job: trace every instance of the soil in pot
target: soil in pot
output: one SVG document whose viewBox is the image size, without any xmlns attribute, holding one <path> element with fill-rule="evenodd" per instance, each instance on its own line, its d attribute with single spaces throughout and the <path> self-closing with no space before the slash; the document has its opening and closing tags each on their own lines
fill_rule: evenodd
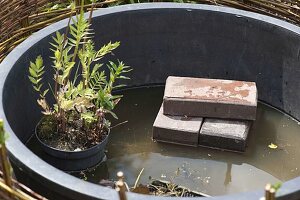
<svg viewBox="0 0 300 200">
<path fill-rule="evenodd" d="M 79 116 L 73 116 L 73 120 L 70 120 L 66 125 L 66 132 L 62 133 L 57 131 L 57 121 L 54 117 L 50 116 L 44 116 L 38 124 L 36 128 L 36 136 L 45 144 L 53 148 L 64 151 L 80 151 L 88 149 L 96 145 L 101 143 L 108 135 L 108 130 L 106 129 L 99 130 L 96 126 L 96 124 L 92 124 L 92 126 L 87 128 L 88 127 L 81 125 L 84 123 L 82 119 L 79 118 Z"/>
<path fill-rule="evenodd" d="M 105 149 L 108 141 L 109 135 L 109 129 L 105 128 L 101 129 L 97 128 L 95 124 L 91 124 L 91 127 L 82 126 L 82 121 L 79 117 L 75 118 L 75 117 L 66 124 L 66 132 L 57 132 L 57 121 L 53 117 L 45 116 L 37 125 L 35 133 L 37 144 L 45 153 L 44 157 L 43 157 L 45 161 L 58 168 L 65 171 L 76 171 L 85 170 L 88 168 L 94 167 L 98 164 L 106 160 Z"/>
<path fill-rule="evenodd" d="M 148 88 L 136 88 L 121 92 L 125 95 L 115 111 L 119 118 L 118 122 L 112 121 L 112 126 L 117 123 L 128 120 L 128 123 L 116 127 L 111 130 L 109 142 L 107 148 L 107 161 L 89 170 L 74 174 L 79 177 L 91 182 L 97 183 L 102 179 L 115 179 L 116 173 L 121 170 L 125 173 L 127 183 L 132 186 L 142 168 L 145 168 L 140 180 L 140 183 L 147 185 L 153 179 L 165 180 L 190 189 L 191 190 L 201 192 L 212 196 L 246 191 L 264 188 L 266 183 L 274 183 L 286 181 L 296 177 L 300 175 L 299 162 L 300 164 L 300 149 L 297 147 L 300 142 L 300 137 L 299 133 L 300 127 L 299 123 L 289 116 L 272 107 L 259 102 L 257 120 L 253 126 L 246 152 L 242 154 L 227 152 L 205 148 L 184 147 L 170 144 L 155 143 L 151 140 L 153 123 L 162 102 L 164 87 L 150 87 Z M 44 152 L 37 146 L 34 137 L 27 144 L 30 149 L 42 158 L 45 156 Z"/>
</svg>

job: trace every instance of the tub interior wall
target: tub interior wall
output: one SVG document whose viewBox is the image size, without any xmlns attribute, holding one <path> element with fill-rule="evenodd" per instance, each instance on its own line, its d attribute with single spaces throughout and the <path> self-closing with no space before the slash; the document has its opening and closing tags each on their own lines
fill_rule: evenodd
<svg viewBox="0 0 300 200">
<path fill-rule="evenodd" d="M 121 45 L 109 59 L 120 59 L 133 68 L 128 86 L 133 86 L 164 83 L 169 75 L 215 78 L 256 81 L 260 99 L 290 114 L 297 119 L 300 120 L 300 107 L 298 101 L 300 97 L 300 40 L 297 34 L 274 25 L 252 19 L 219 12 L 200 10 L 165 9 L 164 12 L 149 9 L 145 10 L 106 15 L 99 17 L 95 16 L 92 21 L 95 34 L 96 48 L 110 41 L 121 41 Z M 35 125 L 41 117 L 40 110 L 35 102 L 37 97 L 32 88 L 28 79 L 28 69 L 29 61 L 33 61 L 40 53 L 43 57 L 45 65 L 50 68 L 51 64 L 49 47 L 50 35 L 31 47 L 17 62 L 6 80 L 3 99 L 6 116 L 11 126 L 23 143 L 32 135 Z M 52 79 L 51 68 L 47 73 L 47 79 Z"/>
</svg>

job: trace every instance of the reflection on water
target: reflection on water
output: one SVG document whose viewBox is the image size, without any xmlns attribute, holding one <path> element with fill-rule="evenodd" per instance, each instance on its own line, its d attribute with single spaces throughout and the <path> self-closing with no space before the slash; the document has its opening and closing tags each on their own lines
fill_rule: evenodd
<svg viewBox="0 0 300 200">
<path fill-rule="evenodd" d="M 191 189 L 211 195 L 218 195 L 246 191 L 265 187 L 265 183 L 275 183 L 291 179 L 300 175 L 299 162 L 300 164 L 300 148 L 296 147 L 300 143 L 299 124 L 291 118 L 272 108 L 263 104 L 258 104 L 258 110 L 257 119 L 253 126 L 249 137 L 248 146 L 246 152 L 242 154 L 222 151 L 199 147 L 187 147 L 160 143 L 156 143 L 151 140 L 152 130 L 152 125 L 162 102 L 163 91 L 163 87 L 135 89 L 123 91 L 124 97 L 121 101 L 116 110 L 119 119 L 117 123 L 128 120 L 128 123 L 112 129 L 109 143 L 107 149 L 107 154 L 108 160 L 96 168 L 77 176 L 83 177 L 92 182 L 98 182 L 102 178 L 107 178 L 114 179 L 117 172 L 121 170 L 125 173 L 127 183 L 132 186 L 141 169 L 145 168 L 141 178 L 141 183 L 147 184 L 150 178 L 154 178 L 168 180 Z M 278 149 L 271 149 L 267 146 L 271 143 L 278 145 Z"/>
</svg>

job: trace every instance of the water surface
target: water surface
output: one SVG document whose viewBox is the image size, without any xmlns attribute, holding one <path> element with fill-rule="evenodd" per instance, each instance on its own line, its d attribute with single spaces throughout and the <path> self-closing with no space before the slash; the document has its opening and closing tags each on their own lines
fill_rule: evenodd
<svg viewBox="0 0 300 200">
<path fill-rule="evenodd" d="M 249 137 L 248 146 L 245 153 L 239 153 L 227 152 L 200 147 L 189 147 L 153 142 L 151 138 L 152 134 L 152 126 L 162 102 L 163 92 L 164 87 L 153 87 L 149 88 L 140 88 L 123 91 L 124 96 L 115 111 L 119 118 L 114 124 L 128 120 L 128 123 L 116 127 L 112 129 L 107 151 L 108 160 L 100 165 L 96 168 L 76 175 L 88 181 L 98 183 L 102 178 L 109 179 L 116 179 L 115 175 L 119 171 L 123 171 L 126 176 L 126 182 L 132 187 L 141 169 L 145 168 L 141 177 L 140 182 L 147 185 L 149 178 L 153 178 L 171 181 L 175 183 L 209 195 L 219 195 L 247 191 L 262 188 L 268 183 L 274 183 L 286 181 L 296 177 L 300 175 L 299 162 L 300 164 L 300 148 L 297 147 L 300 142 L 300 137 L 299 133 L 300 127 L 297 121 L 277 110 L 260 102 L 258 106 L 257 119 L 252 127 Z M 38 148 L 34 144 L 30 147 L 42 157 L 44 157 Z M 276 144 L 278 148 L 272 149 L 267 146 L 272 143 Z"/>
</svg>

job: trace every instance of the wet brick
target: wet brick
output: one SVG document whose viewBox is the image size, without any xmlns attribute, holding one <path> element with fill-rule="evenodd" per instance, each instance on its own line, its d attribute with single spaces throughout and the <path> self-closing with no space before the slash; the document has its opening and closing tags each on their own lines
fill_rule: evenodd
<svg viewBox="0 0 300 200">
<path fill-rule="evenodd" d="M 189 118 L 182 116 L 173 116 L 163 115 L 163 108 L 161 107 L 153 125 L 153 139 L 157 141 L 169 143 L 173 143 L 178 144 L 192 146 L 198 146 L 198 139 L 199 133 L 203 119 L 200 117 L 195 117 Z"/>
<path fill-rule="evenodd" d="M 212 119 L 206 118 L 204 121 L 200 131 L 199 138 L 199 145 L 208 147 L 221 149 L 226 150 L 243 152 L 246 148 L 246 144 L 248 135 L 252 122 L 250 121 L 225 120 L 219 119 Z"/>
</svg>

